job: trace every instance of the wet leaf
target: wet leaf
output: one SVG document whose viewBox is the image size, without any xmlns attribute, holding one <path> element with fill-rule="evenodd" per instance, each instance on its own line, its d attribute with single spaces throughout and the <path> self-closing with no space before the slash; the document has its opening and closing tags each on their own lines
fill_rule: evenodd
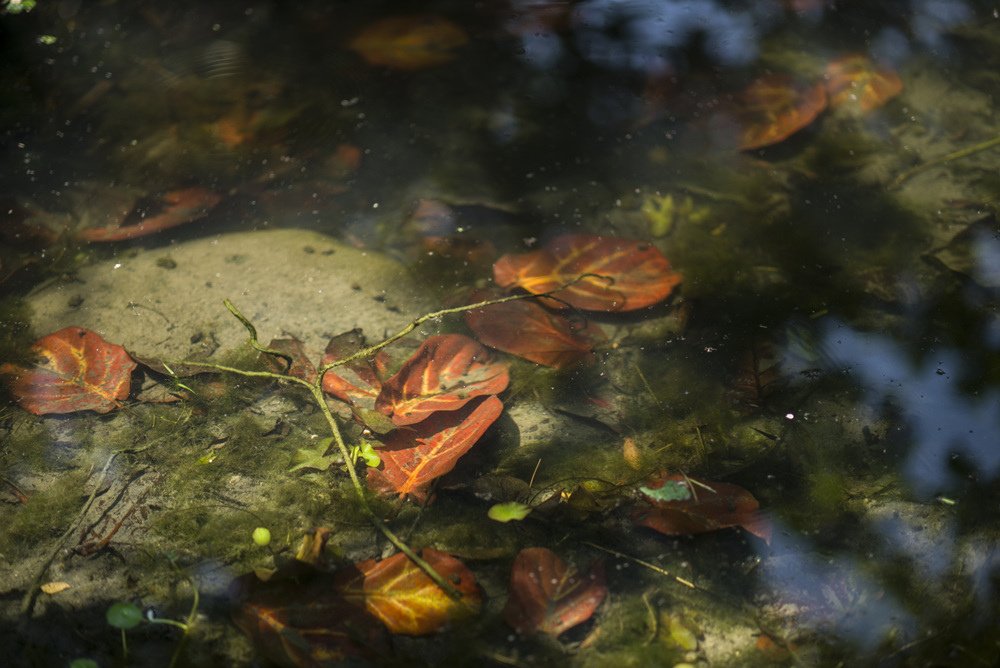
<svg viewBox="0 0 1000 668">
<path fill-rule="evenodd" d="M 287 355 L 291 360 L 291 366 L 289 367 L 286 359 L 273 355 L 261 353 L 261 357 L 269 367 L 277 373 L 282 373 L 308 381 L 312 381 L 317 371 L 306 353 L 302 342 L 295 337 L 281 339 L 272 339 L 267 347 Z"/>
<path fill-rule="evenodd" d="M 664 300 L 681 280 L 680 274 L 673 272 L 669 262 L 657 248 L 645 242 L 609 237 L 570 234 L 556 237 L 539 250 L 526 253 L 504 255 L 494 265 L 494 281 L 502 288 L 518 287 L 536 295 L 550 291 L 584 274 L 592 274 L 554 295 L 561 301 L 547 300 L 545 305 L 560 308 L 573 307 L 586 310 L 619 312 L 640 309 Z"/>
<path fill-rule="evenodd" d="M 256 648 L 270 660 L 282 666 L 301 667 L 331 666 L 352 658 L 372 657 L 374 648 L 385 647 L 384 628 L 362 605 L 341 595 L 338 582 L 357 572 L 352 569 L 337 576 L 321 573 L 303 564 L 297 564 L 283 572 L 279 571 L 268 582 L 262 582 L 252 573 L 237 579 L 233 587 L 238 604 L 233 613 L 234 622 L 250 639 Z"/>
<path fill-rule="evenodd" d="M 356 564 L 358 575 L 342 580 L 339 589 L 345 598 L 365 607 L 369 613 L 380 620 L 392 633 L 417 636 L 430 634 L 440 630 L 448 624 L 479 613 L 482 603 L 481 593 L 473 575 L 461 561 L 445 553 L 426 547 L 420 554 L 436 571 L 455 586 L 463 596 L 457 601 L 432 581 L 429 576 L 404 554 L 399 553 L 379 562 L 369 560 Z"/>
<path fill-rule="evenodd" d="M 672 474 L 661 477 L 646 488 L 639 489 L 646 496 L 646 502 L 632 513 L 633 521 L 638 525 L 647 527 L 665 535 L 681 535 L 703 533 L 738 526 L 770 543 L 771 525 L 759 512 L 759 504 L 750 492 L 736 484 L 702 481 L 693 487 L 682 475 Z M 690 492 L 689 499 L 659 500 L 658 497 L 676 495 L 673 490 L 665 494 L 658 492 L 663 487 L 675 487 L 679 484 L 684 485 Z"/>
<path fill-rule="evenodd" d="M 130 391 L 131 375 L 137 364 L 121 346 L 109 343 L 94 332 L 78 327 L 68 327 L 41 338 L 31 348 L 37 359 L 34 367 L 26 368 L 7 363 L 0 366 L 0 375 L 6 376 L 11 392 L 22 408 L 37 415 L 92 410 L 99 413 L 106 413 L 119 407 Z"/>
<path fill-rule="evenodd" d="M 325 392 L 361 409 L 374 410 L 375 400 L 382 388 L 382 379 L 388 360 L 384 352 L 380 351 L 371 359 L 359 359 L 327 371 L 323 378 L 322 387 Z M 328 344 L 320 365 L 325 365 L 356 353 L 367 345 L 361 330 L 356 329 L 332 338 Z"/>
<path fill-rule="evenodd" d="M 219 195 L 200 186 L 165 192 L 159 199 L 160 210 L 157 214 L 146 217 L 143 213 L 135 214 L 138 220 L 131 221 L 127 216 L 122 225 L 96 228 L 83 229 L 78 233 L 78 237 L 88 242 L 111 242 L 138 238 L 200 219 L 207 215 L 222 199 Z"/>
<path fill-rule="evenodd" d="M 525 519 L 531 512 L 532 508 L 525 504 L 515 501 L 500 503 L 494 505 L 489 508 L 487 515 L 492 520 L 503 523 L 511 521 L 517 521 Z"/>
<path fill-rule="evenodd" d="M 447 19 L 431 16 L 396 16 L 383 19 L 366 27 L 350 42 L 349 48 L 360 54 L 368 63 L 401 70 L 415 70 L 447 63 L 455 57 L 457 49 L 468 42 L 468 37 L 462 28 Z"/>
<path fill-rule="evenodd" d="M 878 68 L 867 56 L 855 54 L 843 57 L 829 63 L 825 73 L 827 95 L 831 106 L 853 105 L 863 112 L 871 111 L 882 106 L 902 91 L 903 83 L 898 74 L 887 68 Z"/>
<path fill-rule="evenodd" d="M 384 439 L 384 447 L 378 450 L 382 460 L 382 467 L 368 469 L 368 481 L 372 488 L 384 493 L 395 493 L 401 496 L 409 495 L 420 501 L 426 500 L 427 488 L 432 481 L 452 470 L 460 457 L 470 449 L 502 412 L 503 404 L 497 397 L 491 396 L 477 402 L 468 404 L 459 410 L 438 412 L 422 422 L 411 427 L 397 430 Z"/>
<path fill-rule="evenodd" d="M 510 596 L 503 612 L 505 621 L 520 633 L 531 633 L 540 632 L 555 636 L 590 619 L 607 595 L 603 568 L 600 563 L 595 564 L 587 574 L 581 574 L 561 560 L 556 554 L 545 548 L 535 547 L 522 550 L 515 558 L 512 568 L 510 584 Z"/>
<path fill-rule="evenodd" d="M 325 471 L 333 464 L 341 459 L 340 452 L 336 449 L 330 454 L 326 454 L 333 444 L 333 438 L 329 437 L 317 440 L 314 447 L 297 449 L 292 458 L 293 465 L 288 472 L 294 472 L 303 469 L 315 469 L 321 471 Z"/>
<path fill-rule="evenodd" d="M 435 335 L 425 340 L 420 347 L 403 365 L 399 372 L 385 382 L 376 401 L 376 408 L 390 417 L 397 426 L 411 425 L 420 422 L 435 412 L 456 410 L 476 397 L 497 394 L 506 389 L 509 379 L 507 365 L 493 360 L 491 353 L 473 339 L 459 334 Z"/>
<path fill-rule="evenodd" d="M 797 85 L 790 77 L 783 75 L 771 75 L 755 80 L 740 94 L 734 112 L 741 131 L 739 146 L 740 150 L 750 150 L 778 143 L 812 123 L 827 105 L 826 90 L 823 84 Z"/>
<path fill-rule="evenodd" d="M 586 321 L 574 321 L 546 309 L 530 298 L 494 305 L 465 313 L 465 321 L 480 342 L 488 346 L 546 366 L 564 368 L 589 357 L 595 344 L 605 339 L 603 332 L 597 325 Z M 483 301 L 495 295 L 481 291 L 473 294 L 471 301 Z"/>
</svg>

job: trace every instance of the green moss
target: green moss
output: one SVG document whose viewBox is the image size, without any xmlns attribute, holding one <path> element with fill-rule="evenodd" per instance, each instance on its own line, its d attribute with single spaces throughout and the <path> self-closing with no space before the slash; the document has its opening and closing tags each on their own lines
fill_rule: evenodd
<svg viewBox="0 0 1000 668">
<path fill-rule="evenodd" d="M 26 503 L 18 506 L 9 514 L 3 530 L 0 534 L 0 552 L 9 560 L 22 558 L 36 551 L 42 542 L 58 537 L 76 516 L 86 497 L 85 484 L 89 477 L 85 471 L 74 471 L 60 474 L 58 483 L 31 493 Z"/>
</svg>

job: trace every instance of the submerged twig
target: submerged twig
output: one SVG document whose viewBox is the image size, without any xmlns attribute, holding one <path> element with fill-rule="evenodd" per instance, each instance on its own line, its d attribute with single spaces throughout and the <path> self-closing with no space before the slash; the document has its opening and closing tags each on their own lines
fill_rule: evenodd
<svg viewBox="0 0 1000 668">
<path fill-rule="evenodd" d="M 941 164 L 964 158 L 1000 145 L 1000 135 L 990 139 L 927 161 L 905 171 L 901 173 L 889 183 L 888 188 L 893 189 L 897 188 L 902 185 L 905 181 L 922 172 Z"/>
</svg>

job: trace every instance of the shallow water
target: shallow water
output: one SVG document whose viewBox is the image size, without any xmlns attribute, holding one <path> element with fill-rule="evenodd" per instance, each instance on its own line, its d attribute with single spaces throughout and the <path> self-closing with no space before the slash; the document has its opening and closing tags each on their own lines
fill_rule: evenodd
<svg viewBox="0 0 1000 668">
<path fill-rule="evenodd" d="M 959 0 L 829 4 L 810 0 L 726 4 L 710 0 L 430 3 L 417 18 L 407 3 L 237 5 L 41 2 L 30 11 L 0 15 L 2 93 L 0 327 L 7 399 L 0 411 L 0 640 L 18 665 L 236 665 L 336 663 L 331 647 L 364 665 L 994 665 L 997 661 L 998 512 L 1000 465 L 1000 258 L 997 85 L 1000 49 L 995 8 Z M 593 352 L 557 371 L 521 358 L 536 343 L 522 325 L 495 360 L 510 371 L 501 415 L 449 473 L 401 499 L 359 460 L 356 490 L 319 404 L 303 383 L 260 376 L 268 368 L 222 300 L 229 298 L 257 329 L 261 343 L 296 336 L 315 365 L 331 337 L 360 326 L 372 344 L 425 314 L 483 298 L 502 255 L 534 252 L 566 233 L 641 241 L 630 258 L 657 248 L 684 279 L 667 297 L 635 310 L 570 308 L 573 332 L 594 332 Z M 127 395 L 95 411 L 34 411 L 14 378 L 36 361 L 31 342 L 67 326 L 92 330 L 139 362 Z M 434 548 L 462 562 L 481 602 L 439 629 L 421 604 L 445 605 L 440 589 L 422 599 L 382 582 L 379 595 L 416 606 L 417 635 L 359 611 L 372 597 L 323 598 L 367 559 L 390 559 L 399 549 L 376 525 L 380 522 L 415 549 Z M 513 573 L 525 548 L 546 548 L 607 586 L 596 610 L 550 633 L 532 632 L 512 609 Z M 434 434 L 427 421 L 396 425 L 328 397 L 347 446 Z M 487 319 L 485 334 L 457 311 L 423 322 L 387 350 L 393 371 L 434 333 L 490 336 L 510 318 Z M 694 505 L 649 529 L 650 497 L 667 473 Z M 105 617 L 116 601 L 188 626 L 140 622 L 123 635 Z M 507 524 L 489 518 L 490 507 L 515 500 L 531 513 Z M 266 547 L 250 538 L 257 526 L 271 532 Z M 181 359 L 216 366 L 197 376 Z M 302 546 L 321 527 L 329 539 Z M 572 615 L 550 600 L 553 619 Z"/>
</svg>

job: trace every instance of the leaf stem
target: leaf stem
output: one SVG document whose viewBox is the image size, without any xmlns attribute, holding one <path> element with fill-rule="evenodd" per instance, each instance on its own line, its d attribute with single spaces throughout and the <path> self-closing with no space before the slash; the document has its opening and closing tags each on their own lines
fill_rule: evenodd
<svg viewBox="0 0 1000 668">
<path fill-rule="evenodd" d="M 988 150 L 996 146 L 1000 145 L 1000 135 L 990 139 L 952 152 L 917 165 L 901 173 L 888 185 L 888 189 L 896 189 L 909 179 L 914 176 L 935 166 L 970 156 L 980 152 Z"/>
</svg>

